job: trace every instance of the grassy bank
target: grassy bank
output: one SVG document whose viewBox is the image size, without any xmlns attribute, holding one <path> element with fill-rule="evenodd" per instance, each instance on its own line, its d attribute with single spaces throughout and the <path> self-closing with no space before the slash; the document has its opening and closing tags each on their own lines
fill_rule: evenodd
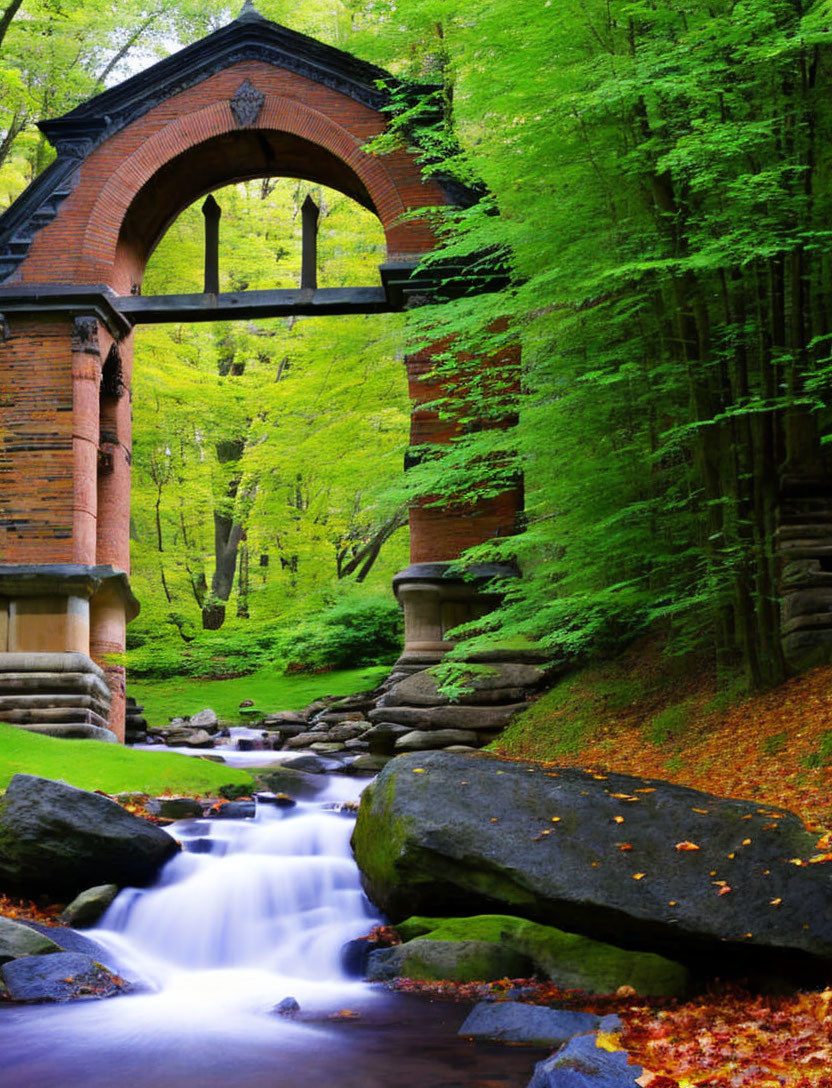
<svg viewBox="0 0 832 1088">
<path fill-rule="evenodd" d="M 730 690 L 717 691 L 714 675 L 707 661 L 664 657 L 658 644 L 638 644 L 616 660 L 588 668 L 563 679 L 508 728 L 493 747 L 503 754 L 664 779 L 726 796 L 750 798 L 796 810 L 811 826 L 832 827 L 832 666 L 819 668 L 770 691 L 749 696 Z"/>
<path fill-rule="evenodd" d="M 145 716 L 151 726 L 165 726 L 171 717 L 191 715 L 209 706 L 222 718 L 235 722 L 241 719 L 238 705 L 245 700 L 253 700 L 256 708 L 266 713 L 300 709 L 317 698 L 327 695 L 344 696 L 375 687 L 390 673 L 389 665 L 358 669 L 335 671 L 325 673 L 285 675 L 270 667 L 234 679 L 212 680 L 173 676 L 168 679 L 149 681 L 128 681 L 128 693 L 145 707 Z"/>
<path fill-rule="evenodd" d="M 247 772 L 197 758 L 165 752 L 137 752 L 119 745 L 89 740 L 58 739 L 32 733 L 0 722 L 0 789 L 5 789 L 13 775 L 21 772 L 63 781 L 80 788 L 113 794 L 128 791 L 139 791 L 150 794 L 170 793 L 191 795 L 216 794 L 224 784 L 251 784 L 251 777 Z"/>
</svg>

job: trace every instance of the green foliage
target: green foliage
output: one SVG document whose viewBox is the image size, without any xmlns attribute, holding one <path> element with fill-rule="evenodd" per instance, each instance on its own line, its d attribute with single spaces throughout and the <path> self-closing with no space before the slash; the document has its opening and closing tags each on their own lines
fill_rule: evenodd
<svg viewBox="0 0 832 1088">
<path fill-rule="evenodd" d="M 787 731 L 784 730 L 770 735 L 762 739 L 760 746 L 762 753 L 767 756 L 772 756 L 776 755 L 785 749 L 788 743 L 789 735 Z"/>
<path fill-rule="evenodd" d="M 0 789 L 5 789 L 14 773 L 26 773 L 59 780 L 86 790 L 99 790 L 111 794 L 134 791 L 155 795 L 167 792 L 186 795 L 218 794 L 223 786 L 234 784 L 252 789 L 252 780 L 247 772 L 195 758 L 166 752 L 137 752 L 120 745 L 88 740 L 69 740 L 43 736 L 0 722 Z"/>
<path fill-rule="evenodd" d="M 667 744 L 671 741 L 678 742 L 683 738 L 690 725 L 694 715 L 698 708 L 698 700 L 686 700 L 664 708 L 651 719 L 647 727 L 647 739 L 653 744 L 660 746 Z"/>
<path fill-rule="evenodd" d="M 300 671 L 324 668 L 353 668 L 374 664 L 393 664 L 401 652 L 403 631 L 402 615 L 397 605 L 386 597 L 354 603 L 341 604 L 316 615 L 315 619 L 299 626 L 284 643 L 283 654 L 290 669 Z"/>
<path fill-rule="evenodd" d="M 805 764 L 808 768 L 816 768 L 828 766 L 832 761 L 832 731 L 826 729 L 821 736 L 820 740 L 816 749 L 806 755 L 804 760 Z"/>
</svg>

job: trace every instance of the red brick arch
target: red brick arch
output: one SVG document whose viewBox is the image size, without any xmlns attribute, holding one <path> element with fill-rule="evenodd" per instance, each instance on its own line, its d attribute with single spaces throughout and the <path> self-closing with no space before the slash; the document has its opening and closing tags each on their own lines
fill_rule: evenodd
<svg viewBox="0 0 832 1088">
<path fill-rule="evenodd" d="M 0 220 L 0 692 L 4 673 L 21 669 L 20 655 L 50 654 L 35 702 L 20 702 L 26 722 L 53 694 L 91 729 L 107 726 L 123 737 L 125 670 L 110 657 L 125 647 L 125 624 L 136 608 L 128 587 L 132 338 L 126 297 L 138 291 L 149 255 L 176 217 L 199 196 L 230 183 L 255 177 L 299 177 L 340 190 L 378 215 L 386 240 L 385 286 L 371 289 L 389 300 L 435 241 L 422 209 L 458 201 L 453 187 L 424 177 L 415 151 L 403 146 L 384 156 L 371 154 L 366 145 L 387 128 L 385 72 L 264 20 L 247 6 L 238 21 L 42 127 L 57 149 L 57 159 Z M 471 613 L 471 588 L 449 590 L 444 568 L 467 546 L 512 530 L 520 493 L 513 491 L 490 502 L 447 510 L 411 511 L 411 568 L 397 579 L 397 591 L 405 607 L 409 653 L 416 664 L 436 659 L 446 645 L 444 632 Z M 425 382 L 432 353 L 423 352 L 406 363 L 414 403 L 411 444 L 449 441 L 455 429 L 418 404 L 431 400 L 436 390 Z M 85 675 L 66 691 L 54 678 L 71 667 Z M 109 703 L 98 666 L 104 668 L 113 700 Z M 239 109 L 246 95 L 257 108 Z M 426 289 L 409 283 L 411 298 Z"/>
</svg>

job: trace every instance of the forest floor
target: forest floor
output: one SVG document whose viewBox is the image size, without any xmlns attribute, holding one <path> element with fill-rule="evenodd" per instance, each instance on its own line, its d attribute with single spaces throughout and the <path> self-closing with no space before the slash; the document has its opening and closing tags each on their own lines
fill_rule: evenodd
<svg viewBox="0 0 832 1088">
<path fill-rule="evenodd" d="M 564 678 L 510 726 L 493 746 L 500 754 L 667 780 L 723 796 L 756 800 L 795 811 L 811 829 L 832 830 L 832 666 L 820 667 L 769 691 L 748 695 L 736 688 L 717 692 L 713 666 L 703 659 L 667 657 L 656 640 L 635 645 L 617 659 L 591 666 Z"/>
<path fill-rule="evenodd" d="M 717 691 L 714 668 L 704 659 L 666 657 L 658 641 L 636 644 L 616 660 L 597 664 L 564 678 L 509 727 L 493 747 L 509 757 L 556 761 L 561 764 L 663 779 L 728 797 L 749 799 L 792 810 L 822 837 L 832 829 L 832 666 L 820 667 L 767 692 L 748 695 L 739 690 Z M 658 1088 L 776 1088 L 832 1088 L 832 987 L 818 993 L 772 995 L 716 984 L 711 994 L 663 1008 L 626 999 L 617 1004 L 626 1028 L 621 1039 L 633 1059 L 654 1073 L 638 1083 Z"/>
</svg>

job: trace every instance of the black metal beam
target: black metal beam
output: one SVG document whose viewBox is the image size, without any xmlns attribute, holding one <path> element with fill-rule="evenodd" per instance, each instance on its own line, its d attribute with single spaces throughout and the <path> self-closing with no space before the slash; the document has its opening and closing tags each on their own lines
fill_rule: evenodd
<svg viewBox="0 0 832 1088">
<path fill-rule="evenodd" d="M 325 288 L 313 290 L 265 290 L 213 295 L 193 294 L 154 296 L 121 296 L 114 300 L 115 306 L 132 325 L 280 317 L 392 312 L 393 308 L 383 287 L 355 287 L 351 288 Z"/>
</svg>

